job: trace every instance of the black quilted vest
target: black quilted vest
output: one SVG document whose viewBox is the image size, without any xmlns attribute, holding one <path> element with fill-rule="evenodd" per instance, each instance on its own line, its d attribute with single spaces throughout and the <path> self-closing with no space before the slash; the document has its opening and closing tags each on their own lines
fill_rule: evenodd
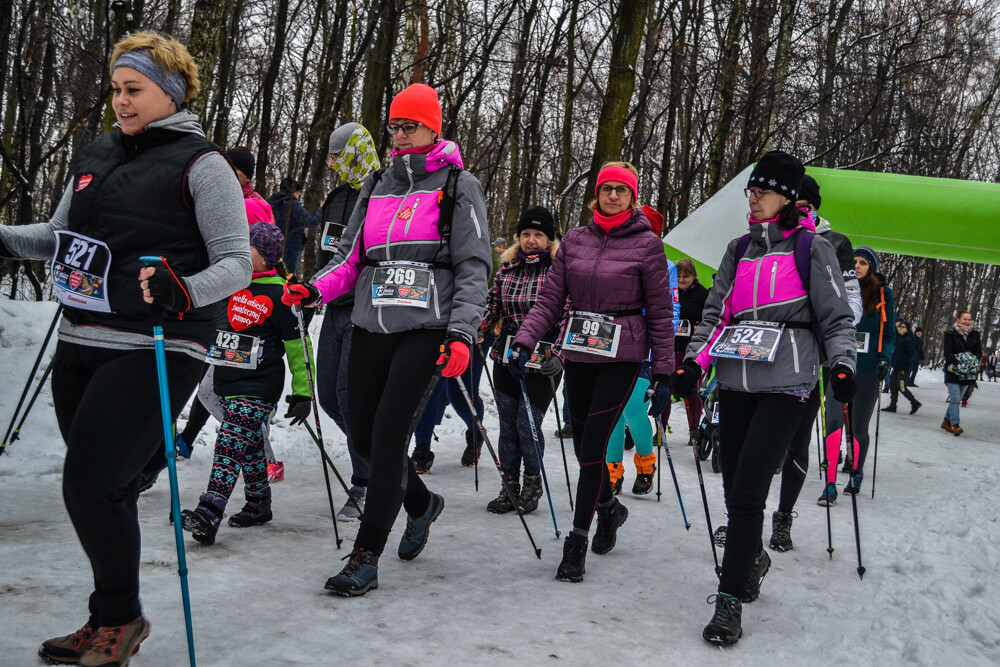
<svg viewBox="0 0 1000 667">
<path fill-rule="evenodd" d="M 112 258 L 107 284 L 112 313 L 100 313 L 66 307 L 65 315 L 73 324 L 105 326 L 126 331 L 151 334 L 153 325 L 162 324 L 167 338 L 194 340 L 208 347 L 213 339 L 215 308 L 204 307 L 192 309 L 181 315 L 170 313 L 142 301 L 138 278 L 142 264 L 138 259 L 144 255 L 163 255 L 178 277 L 190 276 L 209 267 L 208 251 L 198 227 L 187 181 L 188 171 L 195 160 L 206 153 L 221 150 L 203 136 L 160 128 L 154 128 L 136 135 L 126 135 L 118 131 L 108 133 L 84 149 L 74 164 L 74 190 L 69 211 L 69 229 L 108 244 Z"/>
</svg>

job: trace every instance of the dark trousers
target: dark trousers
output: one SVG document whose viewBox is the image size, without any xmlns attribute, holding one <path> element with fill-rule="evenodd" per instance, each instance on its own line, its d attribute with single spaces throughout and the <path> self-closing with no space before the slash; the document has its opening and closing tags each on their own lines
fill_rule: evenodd
<svg viewBox="0 0 1000 667">
<path fill-rule="evenodd" d="M 366 503 L 355 545 L 381 555 L 401 505 L 411 517 L 423 515 L 432 497 L 406 454 L 412 420 L 424 391 L 434 372 L 440 346 L 445 337 L 445 330 L 423 329 L 390 334 L 373 333 L 356 326 L 353 332 L 348 374 L 348 385 L 351 414 L 348 424 L 356 450 L 371 466 Z"/>
<path fill-rule="evenodd" d="M 59 342 L 53 360 L 52 391 L 57 422 L 67 447 L 63 481 L 63 494 L 67 510 L 94 573 L 94 591 L 90 597 L 90 623 L 95 626 L 119 626 L 135 620 L 141 613 L 139 598 L 140 531 L 136 512 L 140 472 L 149 459 L 165 448 L 154 350 L 113 350 Z M 166 358 L 172 416 L 175 420 L 204 372 L 204 362 L 181 353 L 167 352 Z"/>
<path fill-rule="evenodd" d="M 727 537 L 719 588 L 720 592 L 742 598 L 756 557 L 762 546 L 761 539 L 766 501 L 774 472 L 781 463 L 793 435 L 801 423 L 807 399 L 785 394 L 756 394 L 720 389 L 719 398 L 720 458 L 728 518 Z"/>
<path fill-rule="evenodd" d="M 327 415 L 331 417 L 345 435 L 352 466 L 351 484 L 355 486 L 367 487 L 370 471 L 369 466 L 356 450 L 348 425 L 348 361 L 350 356 L 353 326 L 351 322 L 351 308 L 328 306 L 323 317 L 316 357 L 318 403 Z"/>
<path fill-rule="evenodd" d="M 467 431 L 477 432 L 473 415 L 458 385 L 460 380 L 472 399 L 476 409 L 476 417 L 482 421 L 484 413 L 484 405 L 479 393 L 479 385 L 482 378 L 485 358 L 493 339 L 493 335 L 487 335 L 483 342 L 473 349 L 468 368 L 460 378 L 442 378 L 418 422 L 414 431 L 415 446 L 430 447 L 435 427 L 440 424 L 445 410 L 449 403 L 465 424 Z"/>
<path fill-rule="evenodd" d="M 815 428 L 815 423 L 820 405 L 820 396 L 818 383 L 810 393 L 800 422 L 790 442 L 782 469 L 778 510 L 786 513 L 792 511 L 806 479 L 809 467 L 809 456 Z M 831 470 L 835 469 L 837 462 L 833 461 Z"/>
<path fill-rule="evenodd" d="M 519 380 L 510 374 L 507 365 L 495 364 L 496 399 L 499 421 L 498 453 L 504 473 L 512 483 L 518 480 L 522 459 L 524 463 L 524 475 L 535 476 L 540 474 L 541 461 L 539 454 L 544 455 L 545 439 L 541 429 L 542 421 L 553 396 L 552 384 L 549 378 L 538 373 L 529 373 L 524 380 L 535 426 L 539 449 L 536 453 L 534 440 Z M 557 388 L 560 376 L 556 376 L 554 380 Z"/>
<path fill-rule="evenodd" d="M 565 368 L 574 449 L 580 468 L 573 525 L 575 530 L 588 533 L 598 504 L 610 502 L 613 498 L 605 457 L 609 438 L 623 411 L 638 378 L 640 362 L 589 363 L 566 361 Z"/>
<path fill-rule="evenodd" d="M 893 368 L 890 377 L 890 407 L 896 407 L 899 393 L 903 394 L 912 406 L 918 402 L 907 387 L 905 381 L 909 374 L 908 370 Z"/>
</svg>

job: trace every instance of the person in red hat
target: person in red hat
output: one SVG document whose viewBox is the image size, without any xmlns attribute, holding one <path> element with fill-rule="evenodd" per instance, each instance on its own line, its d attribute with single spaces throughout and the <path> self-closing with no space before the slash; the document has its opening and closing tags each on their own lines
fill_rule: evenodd
<svg viewBox="0 0 1000 667">
<path fill-rule="evenodd" d="M 371 466 L 366 503 L 352 553 L 342 571 L 327 581 L 326 588 L 339 595 L 359 596 L 378 586 L 378 562 L 401 506 L 407 511 L 407 523 L 396 553 L 403 560 L 412 560 L 425 548 L 430 525 L 444 508 L 444 498 L 429 491 L 405 454 L 415 414 L 421 413 L 438 375 L 457 378 L 465 371 L 484 311 L 492 260 L 485 202 L 479 181 L 464 169 L 458 145 L 441 137 L 442 115 L 437 93 L 427 85 L 413 84 L 398 94 L 391 103 L 387 128 L 393 138 L 392 165 L 365 178 L 356 206 L 331 262 L 308 283 L 287 282 L 283 302 L 317 307 L 350 291 L 356 292 L 352 316 L 354 325 L 348 369 L 348 401 L 351 408 L 348 426 L 357 451 Z"/>
</svg>

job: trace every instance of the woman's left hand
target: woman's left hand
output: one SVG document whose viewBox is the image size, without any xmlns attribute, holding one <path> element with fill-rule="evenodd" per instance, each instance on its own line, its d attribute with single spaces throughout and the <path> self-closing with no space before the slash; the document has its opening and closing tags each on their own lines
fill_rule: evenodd
<svg viewBox="0 0 1000 667">
<path fill-rule="evenodd" d="M 147 266 L 141 269 L 139 275 L 140 286 L 143 300 L 149 304 L 155 304 L 170 312 L 185 312 L 191 308 L 190 297 L 180 280 L 170 268 L 165 259 L 159 267 Z"/>
</svg>

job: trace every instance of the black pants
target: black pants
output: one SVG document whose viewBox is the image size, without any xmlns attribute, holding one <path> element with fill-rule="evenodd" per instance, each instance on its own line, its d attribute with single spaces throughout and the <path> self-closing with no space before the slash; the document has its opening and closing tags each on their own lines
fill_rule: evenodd
<svg viewBox="0 0 1000 667">
<path fill-rule="evenodd" d="M 756 556 L 761 547 L 761 534 L 767 497 L 774 472 L 781 463 L 794 433 L 801 423 L 807 399 L 785 394 L 753 394 L 720 388 L 719 397 L 720 458 L 726 503 L 729 518 L 719 591 L 742 598 Z"/>
<path fill-rule="evenodd" d="M 789 513 L 794 507 L 806 479 L 809 467 L 809 459 L 815 424 L 820 405 L 820 398 L 818 383 L 810 393 L 799 425 L 790 442 L 782 469 L 778 510 Z M 836 467 L 837 463 L 832 461 L 832 467 Z"/>
<path fill-rule="evenodd" d="M 890 377 L 890 407 L 896 407 L 899 393 L 903 394 L 912 406 L 919 403 L 906 386 L 905 380 L 909 374 L 908 370 L 893 368 Z"/>
<path fill-rule="evenodd" d="M 421 516 L 428 507 L 431 496 L 409 459 L 406 451 L 412 421 L 420 399 L 433 373 L 445 331 L 438 329 L 423 329 L 390 334 L 380 334 L 354 327 L 348 369 L 348 389 L 351 412 L 348 424 L 356 451 L 370 466 L 366 504 L 354 546 L 382 554 L 390 531 L 402 505 L 410 516 Z"/>
<path fill-rule="evenodd" d="M 90 597 L 90 624 L 97 626 L 118 626 L 130 622 L 140 616 L 139 589 L 140 533 L 137 514 L 139 475 L 145 463 L 164 447 L 158 383 L 154 350 L 112 350 L 59 342 L 53 361 L 52 390 L 57 421 L 67 447 L 63 483 L 65 505 L 94 573 L 94 591 Z M 175 420 L 204 372 L 204 362 L 180 353 L 166 353 L 172 415 Z"/>
<path fill-rule="evenodd" d="M 640 370 L 640 362 L 585 363 L 568 361 L 565 365 L 568 399 L 575 452 L 580 468 L 573 525 L 575 530 L 588 533 L 598 503 L 610 502 L 613 498 L 605 457 L 609 438 L 632 392 Z"/>
<path fill-rule="evenodd" d="M 189 447 L 193 447 L 196 438 L 207 422 L 210 414 L 196 394 L 192 401 L 188 420 L 181 435 Z M 206 372 L 210 366 L 206 365 Z"/>
</svg>

